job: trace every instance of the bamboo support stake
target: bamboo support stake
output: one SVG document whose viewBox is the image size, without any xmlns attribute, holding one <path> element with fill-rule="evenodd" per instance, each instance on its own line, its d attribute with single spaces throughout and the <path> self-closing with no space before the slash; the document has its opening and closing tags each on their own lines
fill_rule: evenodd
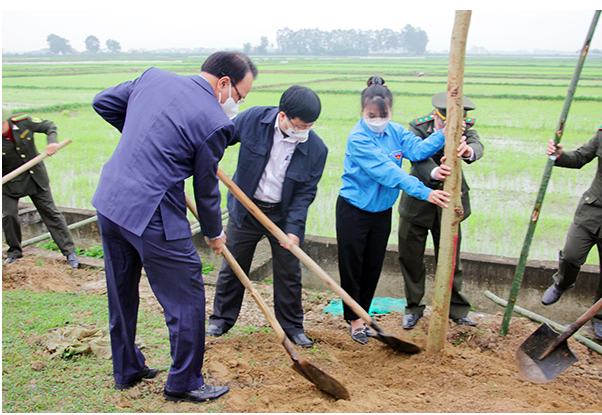
<svg viewBox="0 0 602 415">
<path fill-rule="evenodd" d="M 45 151 L 44 153 L 40 154 L 26 163 L 6 175 L 2 177 L 2 184 L 6 184 L 5 183 L 39 163 L 43 160 L 49 156 Z M 67 139 L 62 141 L 58 145 L 57 150 L 59 150 L 65 146 L 71 143 L 71 139 Z"/>
<path fill-rule="evenodd" d="M 457 246 L 459 224 L 463 217 L 463 209 L 461 201 L 461 159 L 456 155 L 463 133 L 462 127 L 463 117 L 463 85 L 466 43 L 471 15 L 471 11 L 456 11 L 449 58 L 449 68 L 447 92 L 447 111 L 445 155 L 447 160 L 446 164 L 451 166 L 451 174 L 446 178 L 443 189 L 451 194 L 451 202 L 448 208 L 442 210 L 440 245 L 437 265 L 434 296 L 428 334 L 426 351 L 430 354 L 438 353 L 444 346 L 446 339 L 449 312 Z"/>
<path fill-rule="evenodd" d="M 507 334 L 510 321 L 522 281 L 531 244 L 549 181 L 556 156 L 551 154 L 548 158 L 544 171 L 540 187 L 530 221 L 515 273 L 506 309 L 500 329 L 499 334 L 503 336 Z M 583 65 L 600 15 L 599 9 L 595 13 L 570 84 L 561 114 L 559 124 L 554 134 L 554 140 L 557 145 L 560 142 L 564 129 L 566 121 Z"/>
</svg>

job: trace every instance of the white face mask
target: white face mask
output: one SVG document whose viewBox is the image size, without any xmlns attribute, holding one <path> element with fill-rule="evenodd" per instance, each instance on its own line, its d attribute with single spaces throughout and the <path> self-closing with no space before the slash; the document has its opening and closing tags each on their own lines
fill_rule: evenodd
<svg viewBox="0 0 602 415">
<path fill-rule="evenodd" d="M 310 128 L 303 130 L 297 130 L 292 127 L 292 122 L 291 124 L 290 120 L 288 121 L 289 127 L 284 130 L 285 134 L 290 137 L 296 140 L 300 143 L 307 141 L 311 128 Z"/>
<path fill-rule="evenodd" d="M 239 107 L 239 103 L 235 101 L 232 97 L 231 93 L 232 89 L 232 85 L 230 82 L 229 87 L 229 98 L 223 103 L 221 103 L 221 92 L 220 90 L 218 100 L 222 108 L 227 116 L 231 119 L 235 118 L 238 112 Z"/>
<path fill-rule="evenodd" d="M 364 121 L 369 128 L 374 132 L 379 133 L 383 131 L 384 131 L 390 120 L 392 118 L 390 117 L 386 118 L 364 118 Z"/>
</svg>

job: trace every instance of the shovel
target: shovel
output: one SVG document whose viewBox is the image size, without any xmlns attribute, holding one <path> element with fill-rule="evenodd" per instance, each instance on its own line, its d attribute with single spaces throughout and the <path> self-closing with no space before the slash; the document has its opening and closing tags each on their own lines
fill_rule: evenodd
<svg viewBox="0 0 602 415">
<path fill-rule="evenodd" d="M 2 185 L 39 163 L 49 156 L 45 151 L 44 153 L 40 154 L 26 163 L 6 175 L 2 177 Z M 71 139 L 67 139 L 58 143 L 57 150 L 59 150 L 65 146 L 71 143 Z"/>
<path fill-rule="evenodd" d="M 602 299 L 600 299 L 574 323 L 569 326 L 560 336 L 546 322 L 542 325 L 528 338 L 523 343 L 517 351 L 516 356 L 518 363 L 520 373 L 527 379 L 537 383 L 543 383 L 551 381 L 555 378 L 578 359 L 568 346 L 567 339 L 580 329 L 584 324 L 598 313 L 602 308 Z"/>
<path fill-rule="evenodd" d="M 374 330 L 375 334 L 374 338 L 390 346 L 396 350 L 412 354 L 420 352 L 420 348 L 416 345 L 391 335 L 385 334 L 381 328 L 377 325 L 373 318 L 316 263 L 297 245 L 292 244 L 290 251 L 298 258 L 335 292 L 339 295 L 346 304 Z M 232 193 L 249 211 L 254 216 L 282 243 L 286 244 L 290 241 L 289 237 L 268 218 L 248 197 L 219 167 L 216 173 L 218 177 Z"/>
<path fill-rule="evenodd" d="M 277 336 L 293 361 L 292 368 L 308 380 L 313 383 L 321 390 L 333 396 L 338 399 L 350 400 L 350 395 L 346 388 L 338 381 L 315 366 L 299 356 L 293 345 L 285 334 L 275 316 L 268 307 L 255 288 L 236 260 L 224 244 L 222 248 L 222 254 L 241 282 L 250 293 L 267 319 Z M 196 207 L 191 199 L 186 194 L 186 202 L 189 209 L 198 220 L 198 213 Z"/>
</svg>

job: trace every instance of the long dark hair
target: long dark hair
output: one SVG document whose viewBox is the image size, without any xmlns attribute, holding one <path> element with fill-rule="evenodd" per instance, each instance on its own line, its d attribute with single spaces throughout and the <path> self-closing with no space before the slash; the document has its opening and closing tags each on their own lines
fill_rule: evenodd
<svg viewBox="0 0 602 415">
<path fill-rule="evenodd" d="M 369 105 L 376 105 L 382 118 L 386 118 L 388 115 L 388 108 L 392 106 L 393 97 L 391 91 L 384 84 L 385 82 L 383 78 L 379 76 L 371 76 L 367 82 L 368 87 L 363 90 L 361 97 L 362 109 Z"/>
</svg>

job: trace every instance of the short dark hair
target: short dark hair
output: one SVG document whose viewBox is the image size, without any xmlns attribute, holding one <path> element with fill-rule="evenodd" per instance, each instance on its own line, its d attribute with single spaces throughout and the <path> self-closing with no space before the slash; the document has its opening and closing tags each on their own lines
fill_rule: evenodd
<svg viewBox="0 0 602 415">
<path fill-rule="evenodd" d="M 250 70 L 255 80 L 258 72 L 256 67 L 250 59 L 245 54 L 237 52 L 230 52 L 220 51 L 209 56 L 202 65 L 201 71 L 209 73 L 219 78 L 226 76 L 230 77 L 231 81 L 235 85 L 242 81 Z"/>
<path fill-rule="evenodd" d="M 385 83 L 384 79 L 379 76 L 371 76 L 367 82 L 368 87 L 363 90 L 361 97 L 361 105 L 363 110 L 368 105 L 375 104 L 379 110 L 381 117 L 385 118 L 388 114 L 388 106 L 392 107 L 393 99 L 391 91 L 383 84 Z"/>
<path fill-rule="evenodd" d="M 309 88 L 297 85 L 293 85 L 286 90 L 282 95 L 280 100 L 279 109 L 284 112 L 289 119 L 299 118 L 301 120 L 306 123 L 311 123 L 317 120 L 321 111 L 321 103 L 317 94 Z"/>
</svg>

